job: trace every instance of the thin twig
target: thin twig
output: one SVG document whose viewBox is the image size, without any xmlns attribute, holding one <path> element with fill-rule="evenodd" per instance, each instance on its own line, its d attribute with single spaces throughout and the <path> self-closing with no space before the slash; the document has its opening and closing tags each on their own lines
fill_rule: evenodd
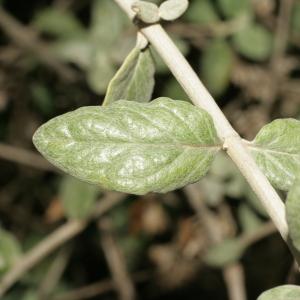
<svg viewBox="0 0 300 300">
<path fill-rule="evenodd" d="M 230 300 L 246 300 L 247 298 L 246 290 L 245 285 L 245 277 L 244 270 L 241 264 L 239 263 L 234 263 L 225 267 L 223 271 L 223 275 L 225 282 L 228 287 L 228 295 Z"/>
<path fill-rule="evenodd" d="M 58 170 L 45 159 L 40 155 L 33 152 L 29 150 L 24 149 L 14 146 L 9 145 L 2 143 L 0 143 L 0 158 L 28 166 L 34 168 L 46 171 L 56 171 Z"/>
<path fill-rule="evenodd" d="M 44 300 L 49 299 L 49 297 L 62 276 L 65 269 L 69 260 L 71 252 L 71 250 L 69 247 L 65 247 L 60 250 L 60 251 L 55 258 L 49 268 L 49 269 L 43 279 L 38 291 L 38 299 L 40 300 Z"/>
<path fill-rule="evenodd" d="M 116 289 L 116 285 L 114 281 L 110 279 L 93 283 L 83 287 L 67 292 L 52 299 L 50 300 L 82 300 L 92 298 L 113 290 Z M 136 273 L 132 275 L 132 279 L 136 282 L 142 282 L 146 280 L 148 280 L 151 275 L 151 273 L 146 271 L 142 271 Z"/>
<path fill-rule="evenodd" d="M 69 220 L 39 243 L 27 253 L 23 255 L 15 265 L 3 277 L 0 282 L 0 297 L 16 282 L 28 271 L 59 247 L 77 235 L 85 229 L 88 223 L 88 220 Z M 125 195 L 123 194 L 111 192 L 105 195 L 99 202 L 94 212 L 92 217 L 95 218 L 101 216 L 119 202 L 124 199 Z"/>
<path fill-rule="evenodd" d="M 219 244 L 222 240 L 222 231 L 220 227 L 216 223 L 212 214 L 205 204 L 202 193 L 201 193 L 197 184 L 192 184 L 184 188 L 189 202 L 197 214 L 200 221 L 202 221 L 204 227 L 212 244 Z M 223 276 L 227 287 L 229 299 L 232 300 L 247 300 L 246 291 L 243 268 L 240 263 L 236 262 L 224 267 L 223 272 Z"/>
<path fill-rule="evenodd" d="M 110 270 L 121 300 L 133 300 L 136 298 L 136 294 L 134 285 L 127 270 L 126 262 L 121 251 L 116 242 L 113 236 L 110 220 L 105 218 L 99 220 L 98 226 L 101 234 L 101 244 Z"/>
<path fill-rule="evenodd" d="M 21 48 L 34 54 L 43 63 L 54 70 L 60 75 L 63 80 L 72 81 L 77 77 L 76 73 L 70 68 L 62 63 L 49 51 L 47 46 L 43 42 L 39 40 L 36 33 L 30 29 L 20 23 L 11 15 L 2 8 L 0 8 L 0 27 L 13 42 Z"/>
<path fill-rule="evenodd" d="M 224 143 L 223 147 L 235 163 L 254 191 L 260 200 L 279 231 L 282 237 L 288 244 L 296 259 L 300 262 L 300 258 L 293 248 L 288 238 L 288 226 L 286 220 L 284 204 L 275 190 L 255 162 L 249 151 L 238 134 L 232 127 L 227 119 L 216 103 L 211 95 L 204 86 L 187 61 L 164 30 L 158 23 L 150 26 L 139 28 L 140 32 L 147 38 L 165 62 L 194 104 L 203 108 L 211 115 L 214 121 L 219 137 Z M 134 0 L 114 0 L 127 14 L 132 19 L 136 16 L 131 7 Z"/>
</svg>

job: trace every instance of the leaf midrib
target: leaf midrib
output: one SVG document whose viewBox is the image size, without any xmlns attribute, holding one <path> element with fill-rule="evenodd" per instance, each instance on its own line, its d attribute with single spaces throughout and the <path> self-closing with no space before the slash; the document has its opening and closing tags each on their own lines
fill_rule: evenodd
<svg viewBox="0 0 300 300">
<path fill-rule="evenodd" d="M 89 141 L 83 140 L 79 140 L 81 141 L 76 140 L 72 139 L 74 140 L 70 140 L 67 142 L 80 143 L 99 144 L 111 144 L 134 145 L 138 146 L 140 145 L 149 146 L 168 147 L 187 148 L 193 148 L 202 149 L 200 148 L 207 149 L 212 149 L 219 150 L 221 147 L 221 145 L 203 145 L 191 144 L 187 144 L 173 143 L 175 144 L 169 143 L 143 143 L 133 142 L 113 141 L 102 141 L 96 140 L 98 141 L 92 140 L 87 140 Z"/>
</svg>

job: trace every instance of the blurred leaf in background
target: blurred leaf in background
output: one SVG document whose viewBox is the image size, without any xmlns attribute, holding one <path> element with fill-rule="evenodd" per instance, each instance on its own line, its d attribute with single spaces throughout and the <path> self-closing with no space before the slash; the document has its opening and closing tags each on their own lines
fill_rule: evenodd
<svg viewBox="0 0 300 300">
<path fill-rule="evenodd" d="M 68 218 L 75 219 L 83 219 L 89 216 L 92 211 L 100 191 L 98 187 L 81 181 L 73 177 L 69 176 L 65 176 L 61 182 L 60 187 L 59 198 L 62 202 L 65 213 Z"/>
</svg>

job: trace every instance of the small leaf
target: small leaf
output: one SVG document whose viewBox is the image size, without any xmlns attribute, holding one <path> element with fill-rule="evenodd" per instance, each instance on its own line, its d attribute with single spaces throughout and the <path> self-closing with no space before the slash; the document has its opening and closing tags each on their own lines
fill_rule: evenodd
<svg viewBox="0 0 300 300">
<path fill-rule="evenodd" d="M 190 101 L 189 98 L 183 89 L 178 82 L 174 77 L 171 77 L 167 82 L 162 94 L 166 96 L 167 97 L 175 99 L 180 99 L 186 101 Z"/>
<path fill-rule="evenodd" d="M 78 219 L 84 219 L 90 214 L 99 192 L 99 188 L 97 186 L 82 182 L 70 176 L 63 177 L 60 187 L 60 191 L 59 196 L 62 202 L 65 213 L 69 218 Z"/>
<path fill-rule="evenodd" d="M 202 25 L 207 25 L 214 22 L 218 21 L 219 19 L 218 15 L 214 8 L 213 3 L 209 0 L 198 0 L 196 1 L 192 1 L 189 6 L 187 11 L 185 14 L 184 18 L 189 22 L 190 22 Z"/>
<path fill-rule="evenodd" d="M 87 78 L 89 85 L 93 91 L 99 94 L 104 94 L 111 79 L 114 75 L 115 71 L 115 67 L 114 66 L 107 56 L 108 52 L 104 49 L 94 49 L 88 68 L 87 73 Z"/>
<path fill-rule="evenodd" d="M 293 119 L 278 119 L 263 127 L 259 132 L 253 142 L 249 143 L 250 150 L 254 157 L 258 165 L 274 186 L 279 189 L 287 191 L 292 185 L 300 168 L 300 121 Z"/>
<path fill-rule="evenodd" d="M 239 260 L 243 253 L 245 249 L 245 248 L 239 239 L 228 239 L 221 242 L 221 243 L 214 246 L 209 249 L 207 254 L 204 259 L 205 262 L 209 265 L 213 267 L 219 267 L 221 268 L 225 266 L 233 263 Z"/>
<path fill-rule="evenodd" d="M 132 8 L 135 13 L 136 13 L 138 18 L 145 23 L 150 23 L 150 24 L 158 22 L 160 18 L 159 15 L 159 9 L 157 5 L 153 3 L 144 1 L 137 1 L 132 4 Z"/>
<path fill-rule="evenodd" d="M 116 101 L 121 99 L 125 99 L 133 101 L 144 102 L 148 102 L 151 98 L 152 93 L 154 85 L 154 75 L 155 69 L 153 60 L 149 48 L 141 52 L 138 48 L 134 48 L 128 56 L 121 67 L 113 78 L 110 83 L 104 100 L 103 105 L 108 105 Z"/>
<path fill-rule="evenodd" d="M 85 70 L 88 68 L 91 60 L 93 46 L 88 36 L 83 36 L 83 37 L 71 39 L 61 40 L 53 45 L 51 49 L 58 58 L 68 63 L 72 63 Z"/>
<path fill-rule="evenodd" d="M 251 12 L 251 4 L 250 0 L 218 0 L 218 3 L 222 12 L 226 18 L 234 18 L 239 16 L 242 14 L 248 13 Z"/>
<path fill-rule="evenodd" d="M 239 221 L 241 224 L 242 229 L 244 233 L 252 233 L 256 231 L 261 226 L 263 222 L 262 221 L 255 212 L 249 206 L 245 204 L 241 204 L 241 205 L 238 210 L 238 213 Z"/>
<path fill-rule="evenodd" d="M 118 7 L 114 1 L 108 0 L 93 0 L 91 8 L 91 34 L 93 42 L 101 48 L 109 49 L 114 46 L 114 43 L 119 40 L 121 36 L 124 29 L 125 28 L 131 25 L 129 20 L 122 12 Z"/>
<path fill-rule="evenodd" d="M 171 21 L 176 19 L 183 15 L 184 13 L 187 9 L 189 4 L 188 0 L 167 0 L 162 3 L 159 8 L 159 16 L 164 20 Z"/>
<path fill-rule="evenodd" d="M 205 48 L 201 61 L 201 73 L 204 81 L 210 91 L 215 95 L 219 95 L 223 93 L 229 85 L 230 81 L 230 77 L 232 69 L 233 63 L 233 54 L 231 49 L 226 41 L 217 39 L 213 41 Z"/>
<path fill-rule="evenodd" d="M 297 36 L 299 36 L 300 34 L 300 4 L 299 2 L 295 2 L 294 5 L 292 12 L 291 23 L 292 28 L 292 32 Z"/>
<path fill-rule="evenodd" d="M 84 35 L 86 32 L 82 25 L 76 17 L 69 11 L 63 11 L 58 9 L 52 8 L 48 8 L 41 11 L 34 17 L 33 22 L 33 26 L 39 30 L 65 40 L 66 39 L 78 37 Z"/>
<path fill-rule="evenodd" d="M 299 252 L 300 250 L 300 217 L 299 219 L 300 213 L 300 180 L 298 179 L 292 187 L 288 194 L 287 200 L 286 203 L 286 211 L 287 219 L 289 230 L 289 234 L 292 240 L 294 245 Z"/>
<path fill-rule="evenodd" d="M 38 129 L 33 138 L 34 143 L 39 151 L 51 162 L 66 172 L 84 181 L 97 184 L 108 189 L 137 194 L 144 194 L 151 191 L 158 192 L 165 192 L 179 188 L 189 183 L 197 181 L 206 174 L 220 146 L 211 117 L 203 110 L 183 101 L 176 101 L 166 98 L 159 98 L 149 103 L 140 103 L 122 100 L 105 107 L 96 106 L 84 107 L 55 118 L 46 123 Z"/>
<path fill-rule="evenodd" d="M 270 32 L 264 27 L 260 25 L 256 24 L 251 24 L 253 25 L 249 25 L 236 33 L 233 37 L 233 42 L 237 50 L 244 56 L 255 61 L 263 61 L 267 59 L 271 54 L 273 46 L 273 38 Z"/>
<path fill-rule="evenodd" d="M 14 265 L 21 255 L 21 249 L 20 245 L 16 239 L 11 233 L 0 228 L 0 275 L 1 275 Z"/>
<path fill-rule="evenodd" d="M 284 286 L 279 286 L 275 288 L 269 290 L 260 295 L 258 299 L 256 300 L 293 300 L 300 299 L 300 287 L 295 285 L 282 285 Z"/>
</svg>

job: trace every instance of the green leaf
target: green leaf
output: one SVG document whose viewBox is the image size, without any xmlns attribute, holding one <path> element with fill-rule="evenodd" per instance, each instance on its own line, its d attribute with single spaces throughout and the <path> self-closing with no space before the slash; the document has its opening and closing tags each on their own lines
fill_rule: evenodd
<svg viewBox="0 0 300 300">
<path fill-rule="evenodd" d="M 59 38 L 64 39 L 68 39 L 84 35 L 86 32 L 82 25 L 76 17 L 69 11 L 64 11 L 54 8 L 49 7 L 49 8 L 42 10 L 34 17 L 33 22 L 33 26 L 41 31 Z"/>
<path fill-rule="evenodd" d="M 83 37 L 73 39 L 61 40 L 55 43 L 51 48 L 51 49 L 58 58 L 68 63 L 72 63 L 85 70 L 88 68 L 92 59 L 93 50 L 93 46 L 88 36 L 81 36 Z"/>
<path fill-rule="evenodd" d="M 114 44 L 121 36 L 123 31 L 126 27 L 130 26 L 130 22 L 123 12 L 119 8 L 114 1 L 108 0 L 95 0 L 92 2 L 91 13 L 91 34 L 93 42 L 98 45 L 100 49 L 110 49 Z"/>
<path fill-rule="evenodd" d="M 239 221 L 241 224 L 242 229 L 244 233 L 251 233 L 255 232 L 258 228 L 260 228 L 263 222 L 262 221 L 255 212 L 249 206 L 245 204 L 241 204 L 241 205 L 238 210 L 238 213 Z"/>
<path fill-rule="evenodd" d="M 176 19 L 180 17 L 187 9 L 189 4 L 188 0 L 167 0 L 162 3 L 159 8 L 159 16 L 164 20 L 171 21 Z"/>
<path fill-rule="evenodd" d="M 169 73 L 169 69 L 166 65 L 165 63 L 160 56 L 152 46 L 150 44 L 150 50 L 155 62 L 156 72 L 161 73 Z M 175 35 L 171 36 L 171 37 L 177 47 L 184 56 L 188 54 L 189 50 L 189 44 L 184 40 Z"/>
<path fill-rule="evenodd" d="M 171 77 L 167 82 L 162 94 L 166 96 L 164 97 L 168 97 L 174 99 L 180 99 L 186 101 L 190 101 L 189 98 L 183 89 L 178 82 L 174 77 Z"/>
<path fill-rule="evenodd" d="M 154 76 L 155 68 L 153 60 L 149 48 L 141 52 L 138 48 L 134 48 L 128 56 L 121 67 L 116 74 L 109 84 L 105 99 L 104 100 L 103 105 L 108 105 L 120 99 L 124 99 L 141 102 L 148 102 L 151 98 L 153 90 L 154 84 Z"/>
<path fill-rule="evenodd" d="M 295 285 L 282 285 L 284 286 L 279 286 L 275 288 L 269 290 L 260 295 L 258 299 L 256 300 L 293 300 L 300 299 L 300 287 Z"/>
<path fill-rule="evenodd" d="M 90 63 L 88 67 L 87 78 L 89 85 L 93 91 L 99 94 L 104 94 L 111 79 L 114 75 L 116 69 L 112 63 L 107 56 L 108 52 L 104 49 L 95 49 L 92 54 Z"/>
<path fill-rule="evenodd" d="M 248 0 L 218 0 L 218 4 L 219 4 L 221 10 L 225 17 L 230 18 L 234 18 L 239 16 L 243 14 L 251 12 L 251 2 Z"/>
<path fill-rule="evenodd" d="M 300 213 L 300 181 L 298 178 L 294 184 L 288 194 L 287 200 L 286 203 L 286 213 L 289 230 L 289 234 L 292 240 L 294 245 L 299 252 L 300 250 L 300 217 L 299 219 Z"/>
<path fill-rule="evenodd" d="M 78 180 L 70 176 L 63 177 L 60 187 L 60 191 L 59 195 L 62 202 L 65 213 L 69 218 L 78 219 L 83 219 L 87 217 L 91 213 L 94 204 L 97 198 L 99 192 L 99 188 L 97 186 L 86 183 Z"/>
<path fill-rule="evenodd" d="M 293 119 L 278 119 L 268 124 L 261 129 L 254 140 L 250 143 L 248 145 L 258 165 L 275 187 L 285 191 L 289 190 L 293 183 L 300 168 L 300 121 Z"/>
<path fill-rule="evenodd" d="M 132 5 L 132 9 L 135 11 L 138 18 L 145 23 L 154 23 L 158 22 L 160 18 L 159 15 L 159 10 L 158 6 L 154 3 L 143 1 L 135 1 Z"/>
<path fill-rule="evenodd" d="M 271 55 L 273 46 L 273 38 L 271 33 L 264 27 L 260 25 L 256 24 L 251 24 L 253 25 L 249 25 L 236 33 L 233 37 L 233 42 L 235 46 L 239 53 L 248 58 L 255 61 L 263 61 L 267 59 Z"/>
<path fill-rule="evenodd" d="M 114 190 L 136 194 L 144 194 L 151 191 L 158 192 L 165 192 L 179 188 L 189 183 L 197 181 L 206 174 L 220 145 L 211 117 L 203 110 L 183 101 L 176 101 L 166 98 L 159 98 L 149 103 L 140 103 L 122 100 L 105 107 L 96 106 L 84 107 L 55 118 L 46 123 L 38 129 L 33 138 L 34 143 L 39 151 L 51 162 L 66 172 L 84 181 L 98 184 L 104 188 Z"/>
<path fill-rule="evenodd" d="M 210 0 L 198 0 L 190 3 L 189 7 L 184 17 L 188 22 L 196 23 L 202 25 L 207 25 L 211 23 L 215 22 L 219 20 L 219 18 L 215 10 L 213 5 Z"/>
<path fill-rule="evenodd" d="M 205 48 L 201 61 L 201 72 L 203 80 L 207 86 L 208 89 L 215 95 L 219 95 L 223 93 L 229 85 L 230 81 L 230 77 L 232 69 L 233 63 L 233 54 L 231 48 L 225 40 L 220 40 L 218 39 L 213 41 Z"/>
<path fill-rule="evenodd" d="M 228 239 L 221 242 L 221 243 L 211 247 L 208 251 L 208 252 L 204 258 L 204 261 L 209 265 L 213 267 L 217 267 L 221 268 L 225 266 L 233 263 L 239 260 L 241 256 L 242 256 L 245 249 L 245 248 L 239 239 Z"/>
<path fill-rule="evenodd" d="M 299 36 L 300 34 L 300 4 L 299 2 L 295 2 L 294 5 L 292 12 L 291 22 L 292 30 L 294 34 Z"/>
<path fill-rule="evenodd" d="M 21 255 L 21 248 L 18 242 L 14 236 L 9 232 L 5 230 L 0 228 L 0 275 L 1 275 L 14 265 Z"/>
</svg>

